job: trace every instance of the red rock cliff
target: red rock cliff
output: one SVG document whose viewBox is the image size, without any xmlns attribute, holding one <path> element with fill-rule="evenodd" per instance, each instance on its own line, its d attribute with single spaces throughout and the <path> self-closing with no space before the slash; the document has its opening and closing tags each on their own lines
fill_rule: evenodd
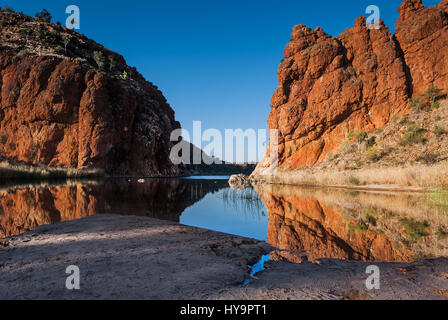
<svg viewBox="0 0 448 320">
<path fill-rule="evenodd" d="M 396 34 L 392 35 L 387 27 L 381 21 L 379 29 L 368 29 L 364 17 L 358 18 L 353 26 L 337 37 L 328 36 L 321 28 L 313 30 L 303 25 L 298 25 L 294 27 L 290 43 L 286 46 L 284 58 L 278 69 L 279 85 L 272 99 L 270 116 L 268 121 L 270 129 L 279 129 L 279 167 L 283 169 L 294 169 L 312 166 L 325 160 L 328 153 L 339 149 L 350 130 L 357 132 L 363 130 L 367 131 L 384 127 L 396 113 L 408 113 L 410 106 L 409 99 L 424 92 L 429 86 L 433 85 L 448 91 L 448 1 L 446 0 L 434 7 L 424 7 L 421 0 L 406 0 L 399 8 L 400 17 L 396 25 Z M 267 158 L 260 164 L 257 172 L 269 165 Z"/>
<path fill-rule="evenodd" d="M 79 34 L 57 25 L 36 20 L 21 14 L 0 12 L 0 129 L 2 157 L 14 162 L 55 167 L 66 167 L 79 169 L 92 168 L 104 169 L 108 174 L 169 175 L 177 175 L 182 171 L 170 162 L 169 153 L 172 146 L 169 140 L 170 133 L 181 125 L 173 119 L 175 114 L 158 88 L 146 81 L 134 68 L 127 66 L 123 58 Z"/>
</svg>

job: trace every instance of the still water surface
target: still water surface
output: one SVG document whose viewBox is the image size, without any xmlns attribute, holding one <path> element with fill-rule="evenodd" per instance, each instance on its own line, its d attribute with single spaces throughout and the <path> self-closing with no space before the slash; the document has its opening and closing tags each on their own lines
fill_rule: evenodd
<svg viewBox="0 0 448 320">
<path fill-rule="evenodd" d="M 178 222 L 188 225 L 266 241 L 282 250 L 283 257 L 292 261 L 300 260 L 304 253 L 311 259 L 328 258 L 368 261 L 414 261 L 422 258 L 448 257 L 448 193 L 436 192 L 422 194 L 350 192 L 340 190 L 278 186 L 259 186 L 242 190 L 229 189 L 227 182 L 228 177 L 195 177 L 183 179 L 146 179 L 143 183 L 133 179 L 61 183 L 43 183 L 0 187 L 0 238 L 18 235 L 44 225 L 106 213 L 143 216 Z"/>
</svg>

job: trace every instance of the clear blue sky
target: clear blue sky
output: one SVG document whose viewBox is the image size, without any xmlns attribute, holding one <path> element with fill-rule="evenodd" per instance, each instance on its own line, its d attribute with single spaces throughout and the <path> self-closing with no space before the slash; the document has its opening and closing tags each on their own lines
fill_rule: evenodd
<svg viewBox="0 0 448 320">
<path fill-rule="evenodd" d="M 176 117 L 190 133 L 193 120 L 201 120 L 204 128 L 231 129 L 266 128 L 271 97 L 277 86 L 277 68 L 283 56 L 284 47 L 288 43 L 294 24 L 305 24 L 313 28 L 320 26 L 328 33 L 335 36 L 352 26 L 357 17 L 365 14 L 366 6 L 374 4 L 381 8 L 381 17 L 392 30 L 398 14 L 397 9 L 402 0 L 346 0 L 342 1 L 326 0 L 302 1 L 256 0 L 166 0 L 148 1 L 56 0 L 0 0 L 0 6 L 8 5 L 31 16 L 45 7 L 53 14 L 53 21 L 66 22 L 65 8 L 73 3 L 81 9 L 81 33 L 124 56 L 130 66 L 134 66 L 148 79 L 161 89 L 176 113 Z M 426 0 L 424 5 L 433 5 L 441 1 Z"/>
</svg>

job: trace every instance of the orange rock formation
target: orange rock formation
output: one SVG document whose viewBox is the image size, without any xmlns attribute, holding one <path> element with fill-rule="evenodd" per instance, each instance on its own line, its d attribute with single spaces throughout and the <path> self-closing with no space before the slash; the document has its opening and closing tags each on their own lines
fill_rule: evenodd
<svg viewBox="0 0 448 320">
<path fill-rule="evenodd" d="M 400 16 L 396 24 L 396 34 L 392 35 L 388 28 L 380 21 L 380 29 L 368 29 L 364 16 L 358 18 L 353 26 L 337 37 L 328 36 L 321 28 L 313 30 L 303 25 L 298 25 L 294 27 L 290 43 L 286 47 L 283 60 L 278 69 L 279 85 L 272 99 L 270 116 L 268 121 L 270 129 L 279 129 L 279 167 L 283 169 L 294 169 L 312 166 L 323 161 L 329 152 L 338 151 L 350 131 L 371 130 L 384 127 L 396 113 L 406 114 L 410 109 L 410 98 L 422 94 L 429 86 L 434 85 L 448 91 L 448 1 L 444 0 L 434 7 L 424 7 L 421 0 L 405 0 L 399 8 Z M 259 167 L 265 167 L 270 165 L 265 161 Z"/>
</svg>

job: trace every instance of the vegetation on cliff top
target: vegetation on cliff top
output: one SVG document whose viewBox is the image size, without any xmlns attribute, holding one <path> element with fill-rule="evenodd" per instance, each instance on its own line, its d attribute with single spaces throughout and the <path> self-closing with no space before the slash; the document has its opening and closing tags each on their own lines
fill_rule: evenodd
<svg viewBox="0 0 448 320">
<path fill-rule="evenodd" d="M 12 8 L 0 9 L 0 45 L 6 48 L 16 51 L 17 56 L 31 55 L 48 56 L 52 56 L 62 58 L 67 58 L 76 60 L 87 68 L 100 70 L 123 80 L 128 80 L 138 75 L 137 69 L 128 66 L 122 56 L 105 48 L 87 37 L 63 26 L 59 22 L 55 24 L 51 22 L 52 18 L 51 14 L 45 9 L 37 13 L 34 18 L 21 13 L 14 12 Z M 121 77 L 124 74 L 128 74 L 126 78 Z"/>
</svg>

